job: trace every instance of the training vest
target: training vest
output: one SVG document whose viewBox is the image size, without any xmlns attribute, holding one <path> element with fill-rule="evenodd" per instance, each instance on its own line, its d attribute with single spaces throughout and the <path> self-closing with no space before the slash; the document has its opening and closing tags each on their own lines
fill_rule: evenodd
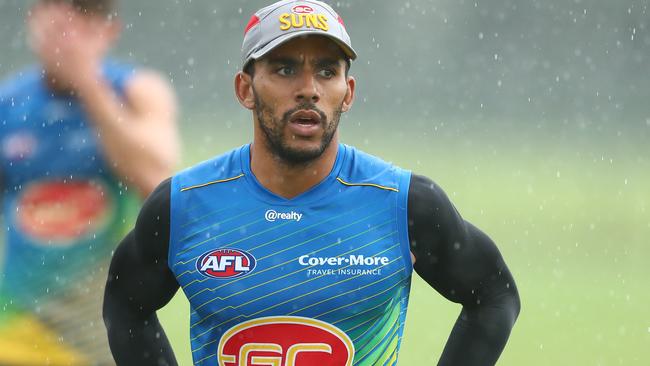
<svg viewBox="0 0 650 366">
<path fill-rule="evenodd" d="M 16 73 L 0 85 L 0 196 L 4 222 L 0 251 L 0 363 L 88 365 L 105 365 L 114 363 L 101 317 L 101 303 L 112 251 L 131 225 L 137 213 L 138 198 L 120 182 L 106 160 L 94 125 L 77 99 L 68 93 L 55 94 L 46 85 L 46 80 L 41 68 L 37 66 Z M 134 70 L 132 66 L 108 60 L 102 66 L 103 75 L 119 98 L 124 96 L 124 89 Z"/>
<path fill-rule="evenodd" d="M 41 67 L 33 67 L 18 73 L 0 86 L 0 197 L 4 216 L 6 249 L 2 256 L 5 264 L 0 267 L 0 295 L 6 303 L 23 309 L 40 311 L 46 298 L 63 294 L 69 288 L 77 286 L 109 261 L 112 251 L 130 223 L 125 222 L 127 208 L 134 208 L 135 200 L 113 174 L 107 162 L 97 137 L 97 132 L 78 100 L 68 94 L 55 94 L 48 89 Z M 103 65 L 103 73 L 119 97 L 123 95 L 125 85 L 133 73 L 133 67 L 107 60 Z"/>
<path fill-rule="evenodd" d="M 395 365 L 405 320 L 412 269 L 409 248 L 406 205 L 410 173 L 344 144 L 339 144 L 335 163 L 330 173 L 323 181 L 295 198 L 285 199 L 270 192 L 257 181 L 250 168 L 250 145 L 246 145 L 181 172 L 172 178 L 169 265 L 191 304 L 190 331 L 194 365 L 277 365 L 281 366 L 334 365 Z"/>
</svg>

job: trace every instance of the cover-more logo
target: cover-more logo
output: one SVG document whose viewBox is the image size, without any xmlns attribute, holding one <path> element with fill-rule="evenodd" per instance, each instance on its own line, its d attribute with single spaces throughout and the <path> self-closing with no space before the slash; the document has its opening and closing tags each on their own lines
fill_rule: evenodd
<svg viewBox="0 0 650 366">
<path fill-rule="evenodd" d="M 354 345 L 348 335 L 334 325 L 319 320 L 303 317 L 280 316 L 260 318 L 241 323 L 231 328 L 222 335 L 218 347 L 217 354 L 219 366 L 263 365 L 286 366 L 301 366 L 324 365 L 351 366 L 354 358 Z"/>
<path fill-rule="evenodd" d="M 380 257 L 359 255 L 354 255 L 335 257 L 314 257 L 307 255 L 303 255 L 298 258 L 299 264 L 303 266 L 322 266 L 326 265 L 333 266 L 340 266 L 343 264 L 354 266 L 384 266 L 390 263 L 390 259 L 384 256 Z"/>
<path fill-rule="evenodd" d="M 274 222 L 278 220 L 289 221 L 294 221 L 299 222 L 304 214 L 293 211 L 287 212 L 278 212 L 272 209 L 265 211 L 265 219 L 270 222 Z"/>
<path fill-rule="evenodd" d="M 298 257 L 298 264 L 307 268 L 306 273 L 307 277 L 333 275 L 341 276 L 346 276 L 369 275 L 378 276 L 382 275 L 382 268 L 390 264 L 392 260 L 385 256 L 367 256 L 360 254 L 358 255 L 353 255 L 329 257 L 324 257 L 305 255 Z"/>
</svg>

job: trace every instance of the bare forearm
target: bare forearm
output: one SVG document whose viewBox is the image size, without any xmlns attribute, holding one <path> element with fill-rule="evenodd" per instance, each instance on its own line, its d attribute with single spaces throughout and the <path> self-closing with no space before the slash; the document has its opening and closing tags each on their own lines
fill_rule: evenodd
<svg viewBox="0 0 650 366">
<path fill-rule="evenodd" d="M 174 108 L 170 108 L 169 115 L 154 116 L 144 110 L 136 114 L 131 105 L 119 99 L 106 81 L 100 79 L 80 85 L 78 91 L 79 97 L 96 129 L 102 147 L 113 169 L 128 184 L 134 185 L 143 196 L 147 196 L 162 180 L 170 175 L 178 161 L 179 145 L 175 130 L 174 115 Z M 151 128 L 154 123 L 159 123 L 161 128 Z M 161 120 L 152 121 L 153 117 Z"/>
</svg>

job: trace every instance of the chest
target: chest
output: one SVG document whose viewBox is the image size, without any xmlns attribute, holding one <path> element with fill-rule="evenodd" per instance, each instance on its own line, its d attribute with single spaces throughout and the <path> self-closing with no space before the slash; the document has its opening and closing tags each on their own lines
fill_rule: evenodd
<svg viewBox="0 0 650 366">
<path fill-rule="evenodd" d="M 4 130 L 0 142 L 0 150 L 3 174 L 7 184 L 20 185 L 38 177 L 66 178 L 71 179 L 81 176 L 91 176 L 102 174 L 105 170 L 96 132 L 80 105 L 71 99 L 35 97 L 15 101 L 8 107 L 3 109 Z"/>
<path fill-rule="evenodd" d="M 342 196 L 324 203 L 305 206 L 270 206 L 251 200 L 243 199 L 231 206 L 187 205 L 185 219 L 172 224 L 174 233 L 172 246 L 177 249 L 170 254 L 169 263 L 190 302 L 197 323 L 219 328 L 251 318 L 275 315 L 300 316 L 334 322 L 362 313 L 369 317 L 385 312 L 381 304 L 386 305 L 404 285 L 408 276 L 393 201 L 388 194 L 372 198 Z"/>
</svg>

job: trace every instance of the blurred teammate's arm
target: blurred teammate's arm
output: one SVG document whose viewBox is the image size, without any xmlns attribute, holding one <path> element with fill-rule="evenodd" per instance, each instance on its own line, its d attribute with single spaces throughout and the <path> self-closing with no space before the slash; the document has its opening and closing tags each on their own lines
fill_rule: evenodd
<svg viewBox="0 0 650 366">
<path fill-rule="evenodd" d="M 174 354 L 155 312 L 169 302 L 179 287 L 173 274 L 167 266 L 167 258 L 169 235 L 169 200 L 170 180 L 168 179 L 157 188 L 146 201 L 138 218 L 135 229 L 126 236 L 118 247 L 111 262 L 104 300 L 104 321 L 107 327 L 110 346 L 117 365 L 177 365 Z"/>
<path fill-rule="evenodd" d="M 170 176 L 179 159 L 179 145 L 176 123 L 176 103 L 174 95 L 167 83 L 158 75 L 150 71 L 140 71 L 128 81 L 125 90 L 126 105 L 121 105 L 109 84 L 101 79 L 85 84 L 79 88 L 79 97 L 98 131 L 103 148 L 114 169 L 129 183 L 134 185 L 144 198 L 166 177 Z"/>
<path fill-rule="evenodd" d="M 176 100 L 168 82 L 152 71 L 139 71 L 128 80 L 124 92 L 124 100 L 118 98 L 110 83 L 102 76 L 101 67 L 105 55 L 120 33 L 120 23 L 101 17 L 92 18 L 93 26 L 89 30 L 86 18 L 62 6 L 50 7 L 46 4 L 37 7 L 30 17 L 30 43 L 48 75 L 48 83 L 59 89 L 71 89 L 80 101 L 97 130 L 100 142 L 113 169 L 128 183 L 134 185 L 144 198 L 166 177 L 170 176 L 179 158 L 179 141 L 176 125 Z"/>
<path fill-rule="evenodd" d="M 409 191 L 408 209 L 409 215 L 409 235 L 411 242 L 411 250 L 416 259 L 414 268 L 423 279 L 449 300 L 462 304 L 462 310 L 451 333 L 438 365 L 494 365 L 503 350 L 520 310 L 520 300 L 513 278 L 496 246 L 489 237 L 472 225 L 462 219 L 442 190 L 429 179 L 421 176 L 413 175 Z"/>
<path fill-rule="evenodd" d="M 3 161 L 4 157 L 4 154 L 0 154 L 0 202 L 1 204 L 4 194 L 5 194 L 4 189 L 4 174 L 3 170 L 5 162 Z M 7 114 L 6 107 L 5 103 L 7 102 L 4 95 L 0 94 L 0 124 L 4 124 L 7 118 Z M 0 128 L 0 144 L 5 144 L 5 132 L 6 128 Z"/>
</svg>

